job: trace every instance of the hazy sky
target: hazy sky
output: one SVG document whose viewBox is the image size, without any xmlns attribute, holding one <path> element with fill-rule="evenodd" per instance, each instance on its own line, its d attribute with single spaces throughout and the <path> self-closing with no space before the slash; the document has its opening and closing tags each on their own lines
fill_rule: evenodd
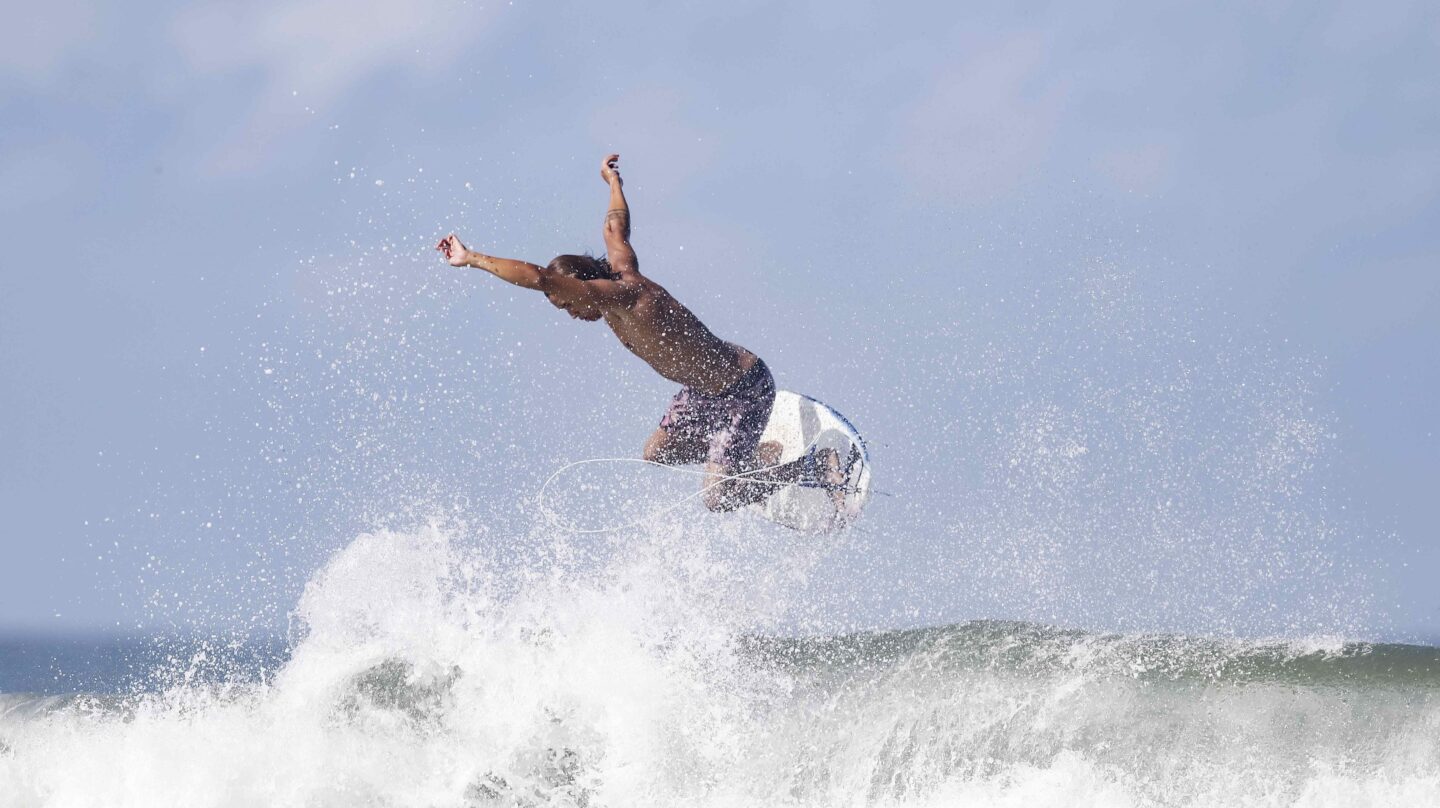
<svg viewBox="0 0 1440 808">
<path fill-rule="evenodd" d="M 59 0 L 8 10 L 0 39 L 0 491 L 8 545 L 0 569 L 0 630 L 279 625 L 312 565 L 388 514 L 461 499 L 496 531 L 524 531 L 526 496 L 565 459 L 635 453 L 673 391 L 592 326 L 570 322 L 538 300 L 442 266 L 428 248 L 451 228 L 479 249 L 536 260 L 601 245 L 600 156 L 621 152 L 642 265 L 721 333 L 765 355 L 782 385 L 830 400 L 869 435 L 884 499 L 811 581 L 800 610 L 838 627 L 1012 617 L 1117 629 L 1345 633 L 1440 638 L 1440 438 L 1440 11 L 1433 3 L 1242 3 L 1181 6 L 1108 3 L 580 3 L 333 0 L 112 4 Z"/>
</svg>

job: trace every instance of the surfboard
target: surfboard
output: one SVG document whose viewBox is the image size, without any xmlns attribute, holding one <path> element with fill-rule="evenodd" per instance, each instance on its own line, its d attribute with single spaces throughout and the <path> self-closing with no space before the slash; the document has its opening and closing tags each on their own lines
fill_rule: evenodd
<svg viewBox="0 0 1440 808">
<path fill-rule="evenodd" d="M 751 506 L 771 521 L 796 530 L 808 532 L 829 532 L 849 526 L 859 517 L 871 495 L 871 471 L 869 454 L 865 442 L 853 425 L 838 411 L 818 400 L 793 391 L 779 390 L 776 395 L 771 414 L 760 440 L 762 445 L 768 442 L 778 443 L 781 448 L 779 464 L 797 460 L 813 450 L 835 449 L 847 479 L 838 491 L 833 491 L 817 485 L 795 484 L 783 486 L 764 501 Z"/>
</svg>

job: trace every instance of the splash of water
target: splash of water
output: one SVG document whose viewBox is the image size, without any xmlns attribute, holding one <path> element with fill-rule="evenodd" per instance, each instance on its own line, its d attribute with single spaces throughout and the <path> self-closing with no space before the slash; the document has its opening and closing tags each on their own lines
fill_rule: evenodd
<svg viewBox="0 0 1440 808">
<path fill-rule="evenodd" d="M 1431 649 L 1091 635 L 1017 623 L 977 623 L 927 630 L 804 640 L 766 638 L 816 557 L 727 521 L 716 531 L 663 525 L 612 543 L 603 562 L 556 543 L 519 578 L 501 574 L 487 543 L 462 540 L 465 531 L 440 527 L 361 535 L 311 579 L 295 612 L 301 624 L 286 666 L 260 684 L 203 684 L 180 679 L 162 692 L 121 700 L 15 701 L 0 706 L 0 805 L 532 806 L 759 805 L 1428 805 L 1440 798 L 1440 655 Z"/>
</svg>

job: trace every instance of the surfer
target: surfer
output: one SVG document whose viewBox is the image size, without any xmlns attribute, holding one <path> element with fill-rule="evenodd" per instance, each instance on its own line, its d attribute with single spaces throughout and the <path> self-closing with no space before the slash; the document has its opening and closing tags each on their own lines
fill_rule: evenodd
<svg viewBox="0 0 1440 808">
<path fill-rule="evenodd" d="M 844 472 L 834 449 L 818 450 L 790 463 L 778 464 L 779 445 L 760 443 L 775 397 L 775 385 L 769 368 L 755 353 L 718 337 L 663 287 L 640 272 L 635 251 L 630 243 L 631 218 L 615 153 L 605 157 L 599 173 L 609 188 L 609 206 L 602 225 L 607 256 L 559 255 L 545 267 L 518 260 L 495 257 L 470 250 L 452 233 L 436 246 L 451 266 L 480 268 L 512 284 L 542 292 L 553 305 L 579 320 L 595 321 L 603 318 L 622 344 L 662 376 L 682 386 L 642 451 L 646 461 L 670 465 L 705 462 L 704 502 L 712 511 L 727 511 L 766 499 L 779 485 L 797 483 L 823 486 L 835 492 L 837 504 L 843 499 Z"/>
</svg>

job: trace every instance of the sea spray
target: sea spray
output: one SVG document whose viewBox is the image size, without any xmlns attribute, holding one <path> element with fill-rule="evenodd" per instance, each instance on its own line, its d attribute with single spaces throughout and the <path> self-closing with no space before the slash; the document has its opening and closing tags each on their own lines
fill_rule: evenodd
<svg viewBox="0 0 1440 808">
<path fill-rule="evenodd" d="M 1440 798 L 1440 650 L 1417 647 L 1318 642 L 1218 640 L 1160 635 L 1106 635 L 995 621 L 899 632 L 788 640 L 773 633 L 788 590 L 807 573 L 806 553 L 733 520 L 704 526 L 660 525 L 588 549 L 557 540 L 516 578 L 491 560 L 498 543 L 460 539 L 467 531 L 438 527 L 358 536 L 311 579 L 296 609 L 294 647 L 284 668 L 258 682 L 172 681 L 166 689 L 121 700 L 8 698 L 0 718 L 0 804 L 8 806 L 639 806 L 1082 805 L 1161 806 L 1420 805 Z"/>
<path fill-rule="evenodd" d="M 733 649 L 736 636 L 771 617 L 766 576 L 735 575 L 717 532 L 707 541 L 682 542 L 673 529 L 654 532 L 647 541 L 619 548 L 606 568 L 569 575 L 559 566 L 532 570 L 525 585 L 504 596 L 482 551 L 461 548 L 439 527 L 411 533 L 373 533 L 356 538 L 310 581 L 296 611 L 300 636 L 287 665 L 267 684 L 245 687 L 176 687 L 136 698 L 117 711 L 74 705 L 5 724 L 0 732 L 11 751 L 0 764 L 0 797 L 6 805 L 327 805 L 601 804 L 604 793 L 656 804 L 705 792 L 707 783 L 722 782 L 744 756 L 750 713 L 778 680 L 743 666 Z M 735 590 L 745 580 L 752 582 L 747 596 Z"/>
</svg>

